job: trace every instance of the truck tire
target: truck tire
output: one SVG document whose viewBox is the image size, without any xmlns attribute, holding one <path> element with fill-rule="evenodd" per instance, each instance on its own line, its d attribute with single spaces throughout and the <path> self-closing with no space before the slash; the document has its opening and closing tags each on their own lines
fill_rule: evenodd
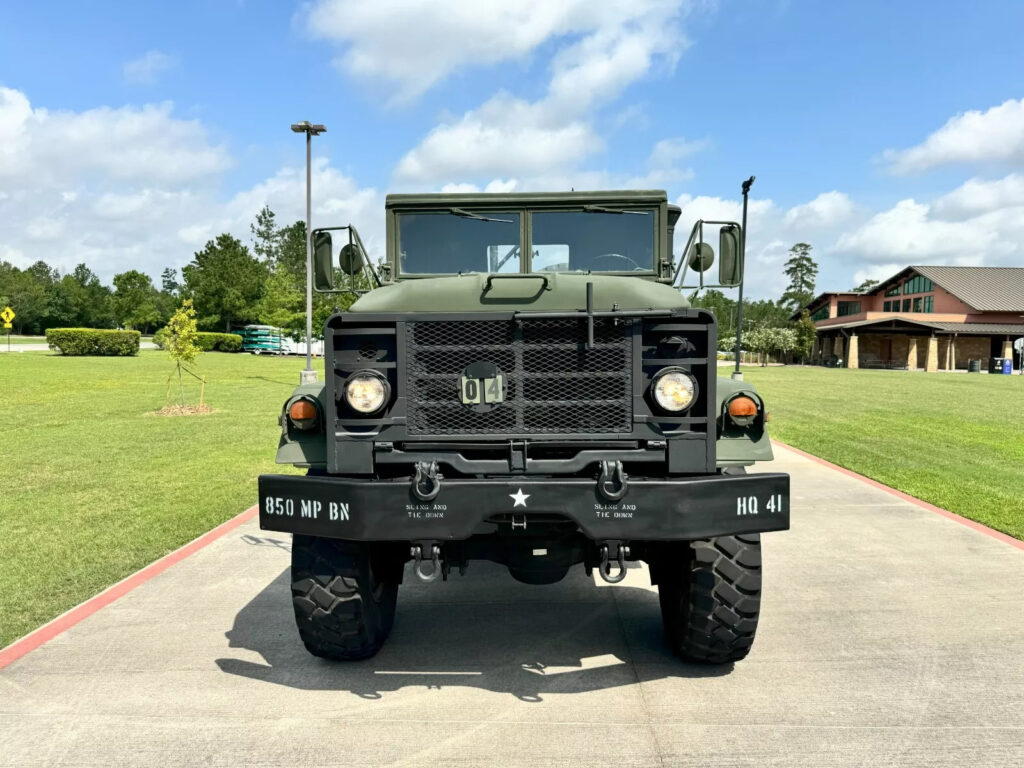
<svg viewBox="0 0 1024 768">
<path fill-rule="evenodd" d="M 755 533 L 694 541 L 675 548 L 662 559 L 658 569 L 659 596 L 664 627 L 668 641 L 674 652 L 687 660 L 718 664 L 739 661 L 747 655 L 752 645 L 758 621 L 761 589 L 761 568 L 760 535 Z"/>
<path fill-rule="evenodd" d="M 293 538 L 291 570 L 293 605 L 300 638 L 309 652 L 315 656 L 335 660 L 357 660 L 371 657 L 379 651 L 391 631 L 394 619 L 397 596 L 398 582 L 381 580 L 378 573 L 384 569 L 373 567 L 372 545 L 295 534 Z"/>
</svg>

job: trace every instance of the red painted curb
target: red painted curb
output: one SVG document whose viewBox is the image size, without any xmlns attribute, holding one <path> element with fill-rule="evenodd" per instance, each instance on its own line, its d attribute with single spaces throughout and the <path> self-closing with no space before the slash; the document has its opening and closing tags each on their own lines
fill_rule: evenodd
<svg viewBox="0 0 1024 768">
<path fill-rule="evenodd" d="M 0 650 L 0 670 L 23 656 L 47 642 L 154 577 L 228 533 L 256 516 L 259 507 L 254 506 L 131 575 L 4 648 Z"/>
<path fill-rule="evenodd" d="M 1020 549 L 1024 551 L 1024 542 L 1013 537 L 988 527 L 984 525 L 929 503 L 855 472 L 772 438 L 771 442 L 776 445 L 850 477 L 854 478 L 926 510 L 933 512 L 993 538 Z"/>
</svg>

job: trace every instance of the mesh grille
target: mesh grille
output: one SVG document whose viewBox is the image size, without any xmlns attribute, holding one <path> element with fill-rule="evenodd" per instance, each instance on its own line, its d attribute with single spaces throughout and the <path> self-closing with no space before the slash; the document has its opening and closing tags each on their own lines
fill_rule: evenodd
<svg viewBox="0 0 1024 768">
<path fill-rule="evenodd" d="M 408 396 L 408 432 L 413 435 L 472 435 L 629 433 L 632 429 L 632 320 L 595 319 L 595 347 L 586 350 L 586 321 L 574 319 L 543 320 L 447 321 L 420 321 L 408 323 L 407 344 Z M 498 365 L 506 379 L 506 400 L 487 413 L 476 412 L 459 401 L 459 378 L 467 365 L 484 360 Z"/>
</svg>

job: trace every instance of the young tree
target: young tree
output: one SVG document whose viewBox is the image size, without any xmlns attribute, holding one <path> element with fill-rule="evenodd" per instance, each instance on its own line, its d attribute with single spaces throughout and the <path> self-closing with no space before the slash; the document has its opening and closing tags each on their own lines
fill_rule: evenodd
<svg viewBox="0 0 1024 768">
<path fill-rule="evenodd" d="M 115 275 L 113 280 L 115 288 L 113 303 L 117 319 L 124 327 L 147 331 L 159 321 L 160 317 L 157 305 L 158 294 L 149 276 L 137 270 L 131 270 Z"/>
<path fill-rule="evenodd" d="M 791 256 L 785 265 L 785 273 L 789 279 L 789 286 L 782 296 L 781 303 L 792 312 L 807 304 L 814 296 L 814 292 L 818 270 L 818 266 L 811 256 L 812 245 L 801 242 L 792 246 L 789 252 Z"/>
<path fill-rule="evenodd" d="M 185 299 L 181 306 L 171 317 L 167 326 L 168 333 L 165 348 L 171 358 L 175 363 L 179 381 L 180 404 L 184 406 L 184 394 L 182 376 L 182 370 L 183 364 L 192 364 L 201 352 L 197 343 L 198 335 L 196 321 L 196 313 L 191 299 Z"/>
<path fill-rule="evenodd" d="M 796 322 L 794 327 L 795 337 L 795 353 L 800 356 L 802 361 L 806 361 L 811 352 L 817 332 L 815 324 L 813 320 L 811 320 L 809 311 L 805 308 Z"/>
<path fill-rule="evenodd" d="M 305 222 L 301 220 L 279 230 L 279 249 L 277 257 L 277 265 L 286 268 L 304 287 L 306 268 L 306 229 Z"/>
<path fill-rule="evenodd" d="M 177 272 L 174 268 L 166 267 L 161 274 L 161 287 L 163 292 L 176 298 L 180 292 L 181 286 L 177 279 Z"/>
<path fill-rule="evenodd" d="M 250 224 L 250 229 L 253 236 L 253 250 L 256 255 L 269 269 L 276 264 L 281 245 L 281 231 L 277 226 L 274 212 L 265 204 L 258 213 L 254 222 Z"/>
<path fill-rule="evenodd" d="M 195 253 L 193 261 L 183 268 L 184 283 L 183 294 L 203 311 L 199 318 L 199 325 L 208 329 L 223 328 L 225 332 L 230 331 L 232 323 L 250 322 L 258 318 L 257 306 L 260 299 L 267 271 L 265 266 L 251 254 L 248 248 L 230 234 L 224 233 L 207 243 L 203 250 Z"/>
<path fill-rule="evenodd" d="M 264 284 L 263 294 L 257 308 L 259 322 L 280 328 L 293 338 L 305 328 L 305 294 L 303 289 L 290 272 L 278 266 L 268 277 Z"/>
</svg>

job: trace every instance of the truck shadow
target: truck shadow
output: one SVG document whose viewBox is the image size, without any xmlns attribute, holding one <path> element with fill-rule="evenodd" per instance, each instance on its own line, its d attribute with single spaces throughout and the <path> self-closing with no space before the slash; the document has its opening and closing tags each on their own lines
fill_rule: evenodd
<svg viewBox="0 0 1024 768">
<path fill-rule="evenodd" d="M 540 702 L 545 694 L 595 691 L 668 678 L 704 678 L 728 674 L 733 665 L 715 666 L 684 663 L 673 656 L 663 637 L 656 592 L 635 587 L 596 588 L 580 570 L 559 584 L 542 587 L 520 585 L 496 565 L 472 563 L 472 571 L 486 571 L 483 581 L 453 576 L 450 582 L 421 585 L 408 575 L 401 590 L 394 629 L 388 642 L 376 657 L 362 662 L 333 663 L 308 655 L 294 628 L 287 568 L 238 612 L 226 636 L 229 647 L 244 652 L 215 660 L 221 672 L 303 690 L 343 690 L 365 699 L 382 699 L 385 694 L 409 688 L 438 689 L 469 686 L 512 695 L 523 701 Z M 263 662 L 242 658 L 257 653 Z"/>
</svg>

